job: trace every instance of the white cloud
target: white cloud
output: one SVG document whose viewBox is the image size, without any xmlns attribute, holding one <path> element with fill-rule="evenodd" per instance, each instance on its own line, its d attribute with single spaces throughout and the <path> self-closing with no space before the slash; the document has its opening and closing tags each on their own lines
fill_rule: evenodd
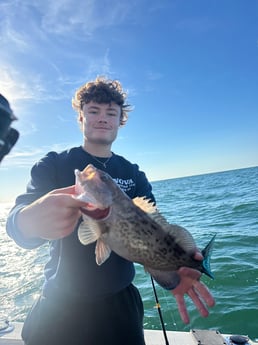
<svg viewBox="0 0 258 345">
<path fill-rule="evenodd" d="M 1 77 L 0 82 L 0 89 L 2 94 L 13 104 L 21 100 L 32 100 L 40 99 L 45 91 L 43 85 L 40 75 L 31 73 L 29 79 L 24 71 L 17 69 L 2 62 L 0 66 L 0 73 Z"/>
<path fill-rule="evenodd" d="M 95 0 L 62 0 L 58 1 L 46 0 L 3 0 L 0 4 L 0 41 L 1 45 L 0 66 L 0 91 L 10 102 L 15 112 L 21 113 L 21 106 L 26 107 L 27 102 L 33 103 L 46 102 L 53 100 L 70 99 L 76 88 L 87 80 L 94 78 L 98 75 L 106 75 L 111 78 L 116 76 L 111 67 L 109 48 L 97 42 L 98 38 L 94 36 L 93 47 L 85 41 L 97 30 L 106 28 L 119 25 L 124 22 L 127 15 L 132 14 L 136 5 L 135 1 L 130 2 L 110 0 L 104 0 L 100 2 Z M 67 66 L 71 67 L 74 73 L 67 72 Z M 84 47 L 82 51 L 77 47 L 82 43 Z M 85 49 L 87 43 L 87 54 L 81 54 Z"/>
<path fill-rule="evenodd" d="M 12 2 L 14 1 L 8 1 L 4 3 L 0 3 L 0 40 L 2 47 L 1 52 L 3 56 L 8 56 L 8 54 L 11 59 L 11 53 L 16 52 L 24 53 L 30 51 L 33 47 L 33 37 L 37 36 L 39 38 L 40 29 L 31 7 L 26 4 L 26 1 L 18 1 Z"/>
<path fill-rule="evenodd" d="M 23 147 L 22 149 L 15 146 L 7 156 L 6 156 L 1 164 L 1 169 L 7 169 L 15 167 L 22 168 L 30 168 L 38 161 L 45 156 L 47 152 L 54 151 L 59 152 L 65 150 L 66 148 L 78 146 L 78 142 L 76 143 L 57 143 L 50 146 L 45 145 L 40 147 L 35 146 L 31 147 Z"/>
<path fill-rule="evenodd" d="M 41 3 L 42 25 L 47 32 L 51 32 L 57 34 L 65 34 L 73 32 L 82 32 L 90 36 L 94 31 L 100 28 L 116 25 L 122 22 L 130 8 L 130 3 L 126 2 L 119 2 L 112 0 L 107 1 L 103 0 L 101 2 L 94 0 L 82 0 L 75 3 L 74 0 L 68 0 L 56 1 L 48 0 Z"/>
<path fill-rule="evenodd" d="M 26 21 L 26 26 L 32 27 L 39 32 L 36 33 L 40 35 L 44 32 L 45 34 L 49 33 L 57 35 L 70 35 L 74 33 L 78 34 L 77 39 L 80 39 L 80 33 L 90 37 L 92 33 L 100 28 L 117 25 L 123 22 L 124 20 L 136 5 L 131 2 L 124 1 L 118 2 L 115 0 L 104 0 L 100 1 L 94 0 L 61 0 L 57 1 L 47 0 L 17 0 L 15 1 L 3 1 L 0 5 L 0 11 L 2 12 L 0 28 L 4 26 L 5 32 L 9 34 L 5 37 L 17 42 L 22 46 L 27 44 L 22 34 L 18 34 L 17 28 L 19 23 Z"/>
<path fill-rule="evenodd" d="M 1 167 L 6 168 L 11 168 L 17 166 L 18 168 L 31 167 L 43 154 L 43 150 L 40 148 L 32 148 L 21 150 L 16 150 L 14 147 L 11 152 L 6 156 L 1 164 Z"/>
<path fill-rule="evenodd" d="M 23 52 L 27 51 L 29 49 L 29 45 L 26 39 L 26 37 L 19 32 L 14 30 L 13 28 L 9 27 L 10 23 L 9 26 L 6 22 L 6 25 L 1 35 L 1 44 L 8 44 L 8 46 L 14 45 L 16 50 Z"/>
</svg>

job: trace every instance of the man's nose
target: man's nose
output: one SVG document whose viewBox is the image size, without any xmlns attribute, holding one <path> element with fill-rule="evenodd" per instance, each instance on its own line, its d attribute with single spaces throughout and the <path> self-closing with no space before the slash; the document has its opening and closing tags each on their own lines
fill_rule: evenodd
<svg viewBox="0 0 258 345">
<path fill-rule="evenodd" d="M 99 120 L 98 118 L 99 122 L 107 122 L 107 115 L 105 111 L 101 111 L 99 115 Z"/>
</svg>

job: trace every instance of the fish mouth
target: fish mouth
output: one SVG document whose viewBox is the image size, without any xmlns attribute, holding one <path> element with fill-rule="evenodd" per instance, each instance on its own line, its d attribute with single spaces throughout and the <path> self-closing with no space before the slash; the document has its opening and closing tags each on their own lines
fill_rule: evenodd
<svg viewBox="0 0 258 345">
<path fill-rule="evenodd" d="M 103 209 L 97 208 L 92 209 L 84 208 L 80 208 L 81 212 L 87 216 L 95 220 L 102 220 L 106 219 L 109 215 L 111 210 L 111 207 L 108 207 Z"/>
</svg>

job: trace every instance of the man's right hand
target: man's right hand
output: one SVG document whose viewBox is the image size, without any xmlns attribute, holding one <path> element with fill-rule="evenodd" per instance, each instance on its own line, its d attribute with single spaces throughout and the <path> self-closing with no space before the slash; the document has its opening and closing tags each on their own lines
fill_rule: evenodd
<svg viewBox="0 0 258 345">
<path fill-rule="evenodd" d="M 71 234 L 75 228 L 81 215 L 80 207 L 85 207 L 85 203 L 74 198 L 75 192 L 75 186 L 71 186 L 65 188 L 57 189 L 50 192 L 35 201 L 21 210 L 17 216 L 17 225 L 24 237 L 31 238 L 42 238 L 48 240 L 53 240 L 65 237 Z"/>
</svg>

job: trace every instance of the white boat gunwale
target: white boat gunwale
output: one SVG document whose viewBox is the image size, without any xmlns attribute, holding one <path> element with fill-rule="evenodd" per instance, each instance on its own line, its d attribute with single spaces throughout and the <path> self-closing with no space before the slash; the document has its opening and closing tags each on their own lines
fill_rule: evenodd
<svg viewBox="0 0 258 345">
<path fill-rule="evenodd" d="M 209 345 L 213 345 L 222 344 L 228 344 L 227 339 L 232 335 L 228 334 L 221 334 L 217 331 L 213 330 L 196 330 L 194 329 L 189 332 L 177 331 L 166 331 L 167 339 L 168 337 L 169 344 L 174 345 L 202 345 L 202 344 L 206 345 L 208 343 L 206 341 L 202 342 L 202 340 L 197 341 L 195 333 L 199 334 L 201 338 L 203 334 L 203 339 L 209 338 Z M 24 344 L 21 338 L 22 322 L 14 322 L 10 323 L 11 327 L 11 332 L 6 332 L 0 333 L 0 345 L 20 345 Z M 162 330 L 148 330 L 144 329 L 144 333 L 145 337 L 146 345 L 164 345 L 165 343 L 164 335 Z M 249 339 L 247 345 L 258 345 L 258 342 L 255 342 Z M 225 340 L 224 342 L 219 339 L 219 337 Z M 216 340 L 216 335 L 218 336 Z"/>
</svg>

